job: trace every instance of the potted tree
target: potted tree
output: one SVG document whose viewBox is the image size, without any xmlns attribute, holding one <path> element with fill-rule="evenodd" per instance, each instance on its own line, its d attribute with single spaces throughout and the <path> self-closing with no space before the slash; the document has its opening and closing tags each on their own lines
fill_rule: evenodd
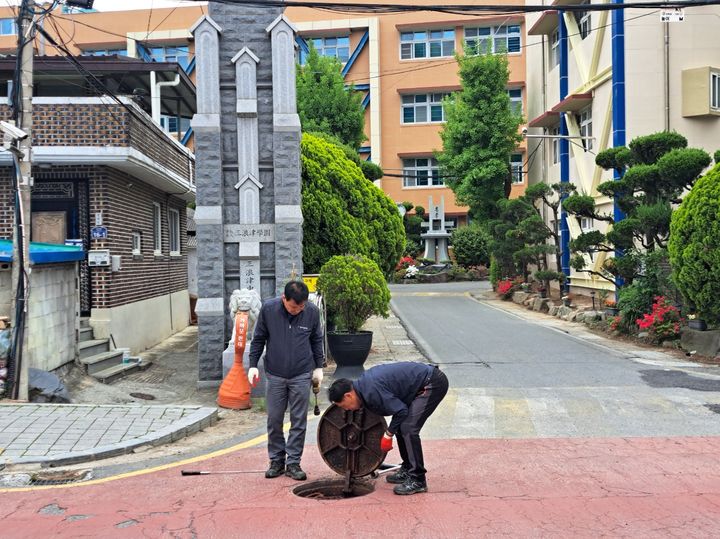
<svg viewBox="0 0 720 539">
<path fill-rule="evenodd" d="M 321 267 L 317 285 L 318 289 L 323 295 L 328 310 L 333 316 L 336 329 L 327 333 L 329 350 L 338 367 L 336 377 L 343 370 L 343 376 L 350 377 L 363 371 L 362 367 L 369 354 L 372 342 L 372 332 L 360 330 L 364 323 L 373 315 L 388 317 L 389 311 L 390 293 L 385 279 L 378 265 L 370 258 L 360 255 L 346 255 L 333 257 Z"/>
</svg>

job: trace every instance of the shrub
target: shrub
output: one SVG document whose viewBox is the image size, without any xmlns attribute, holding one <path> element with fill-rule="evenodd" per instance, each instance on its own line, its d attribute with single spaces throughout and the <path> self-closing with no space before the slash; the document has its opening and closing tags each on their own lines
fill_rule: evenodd
<svg viewBox="0 0 720 539">
<path fill-rule="evenodd" d="M 720 164 L 720 150 L 716 150 L 713 156 L 715 164 Z"/>
<path fill-rule="evenodd" d="M 515 284 L 514 281 L 507 279 L 498 282 L 497 289 L 497 293 L 502 299 L 507 300 L 511 298 L 515 288 Z"/>
<path fill-rule="evenodd" d="M 343 149 L 335 145 L 326 138 L 304 133 L 301 144 L 303 236 L 303 260 L 306 273 L 317 273 L 323 264 L 333 256 L 350 253 L 366 255 L 374 260 L 385 274 L 390 275 L 405 248 L 405 235 L 401 218 L 394 202 L 377 187 L 364 177 L 359 167 L 351 160 L 347 158 Z"/>
<path fill-rule="evenodd" d="M 471 225 L 456 229 L 452 232 L 451 241 L 455 257 L 458 264 L 463 266 L 467 266 L 483 264 L 485 265 L 489 262 L 489 258 L 486 233 L 477 225 Z"/>
<path fill-rule="evenodd" d="M 495 257 L 491 257 L 489 269 L 488 274 L 489 280 L 491 284 L 493 289 L 496 289 L 499 281 L 501 277 L 500 272 L 500 268 L 498 263 Z"/>
<path fill-rule="evenodd" d="M 658 342 L 669 339 L 674 339 L 679 337 L 680 325 L 680 314 L 678 309 L 674 306 L 663 296 L 656 296 L 650 313 L 645 313 L 642 318 L 635 320 L 641 331 L 648 331 L 652 340 Z"/>
<path fill-rule="evenodd" d="M 328 310 L 335 314 L 335 320 L 338 329 L 347 331 L 351 333 L 357 333 L 370 316 L 376 315 L 387 317 L 389 312 L 390 293 L 384 277 L 377 264 L 367 257 L 360 255 L 345 255 L 333 257 L 321 267 L 317 285 L 319 291 L 323 294 Z"/>
<path fill-rule="evenodd" d="M 720 205 L 720 166 L 716 166 L 697 181 L 672 216 L 668 247 L 674 280 L 678 288 L 684 297 L 694 304 L 698 314 L 710 324 L 720 324 L 720 281 L 717 277 L 720 273 L 720 221 L 717 216 Z"/>
</svg>

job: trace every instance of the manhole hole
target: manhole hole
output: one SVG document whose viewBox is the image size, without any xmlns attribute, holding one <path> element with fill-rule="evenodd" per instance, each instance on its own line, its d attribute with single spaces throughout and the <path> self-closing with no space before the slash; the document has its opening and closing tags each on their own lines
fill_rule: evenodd
<svg viewBox="0 0 720 539">
<path fill-rule="evenodd" d="M 132 392 L 134 393 L 130 393 L 130 396 L 136 398 L 146 400 L 154 400 L 155 398 L 153 395 L 144 393 L 136 392 Z"/>
<path fill-rule="evenodd" d="M 345 481 L 341 479 L 333 480 L 322 480 L 304 484 L 293 489 L 293 494 L 300 497 L 322 500 L 335 500 L 363 496 L 368 494 L 374 491 L 374 486 L 370 483 L 366 481 L 356 480 L 352 483 L 351 488 L 352 492 L 349 494 L 344 493 Z"/>
</svg>

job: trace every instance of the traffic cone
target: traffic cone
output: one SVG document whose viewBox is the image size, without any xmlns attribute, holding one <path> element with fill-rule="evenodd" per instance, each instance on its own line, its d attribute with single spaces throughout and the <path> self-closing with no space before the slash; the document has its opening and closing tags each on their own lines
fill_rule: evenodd
<svg viewBox="0 0 720 539">
<path fill-rule="evenodd" d="M 243 366 L 243 355 L 247 340 L 246 340 L 248 328 L 248 311 L 238 311 L 236 315 L 235 324 L 235 355 L 233 365 L 220 386 L 217 401 L 218 405 L 224 408 L 241 410 L 251 408 L 250 389 L 248 378 Z"/>
</svg>

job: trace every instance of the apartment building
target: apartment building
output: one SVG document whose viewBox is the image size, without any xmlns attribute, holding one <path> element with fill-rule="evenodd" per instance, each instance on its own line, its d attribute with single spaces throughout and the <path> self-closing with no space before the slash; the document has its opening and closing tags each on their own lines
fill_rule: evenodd
<svg viewBox="0 0 720 539">
<path fill-rule="evenodd" d="M 465 43 L 508 55 L 510 71 L 509 94 L 513 103 L 525 114 L 526 93 L 525 76 L 525 24 L 523 14 L 496 16 L 466 16 L 429 12 L 366 14 L 343 14 L 308 8 L 288 8 L 285 13 L 298 29 L 301 61 L 310 41 L 321 54 L 338 57 L 344 65 L 343 72 L 347 81 L 364 93 L 367 144 L 360 150 L 366 157 L 382 166 L 385 176 L 377 183 L 397 203 L 408 201 L 427 208 L 429 196 L 437 205 L 444 196 L 446 219 L 459 226 L 467 223 L 467 208 L 456 204 L 454 193 L 445 186 L 433 154 L 443 147 L 439 134 L 445 119 L 441 100 L 449 93 L 461 89 L 454 54 L 464 49 Z M 512 197 L 522 194 L 526 185 L 526 152 L 523 144 L 512 157 L 513 178 Z"/>
<path fill-rule="evenodd" d="M 595 165 L 594 157 L 598 152 L 617 145 L 628 144 L 635 137 L 665 130 L 679 132 L 687 138 L 690 146 L 702 148 L 711 153 L 720 148 L 720 45 L 717 40 L 720 6 L 709 6 L 685 9 L 683 22 L 662 22 L 660 11 L 626 9 L 621 17 L 624 27 L 624 43 L 618 38 L 622 34 L 611 13 L 584 11 L 572 13 L 562 7 L 583 4 L 574 0 L 555 0 L 552 5 L 555 9 L 528 16 L 527 59 L 530 68 L 527 75 L 529 154 L 537 153 L 537 158 L 529 159 L 529 183 L 569 181 L 576 185 L 580 193 L 593 195 L 601 211 L 613 214 L 613 201 L 599 194 L 596 189 L 601 182 L 612 179 L 612 172 L 604 171 Z M 606 224 L 568 216 L 564 223 L 553 224 L 565 232 L 565 243 L 582 232 L 594 229 L 605 231 Z M 604 280 L 574 272 L 563 262 L 574 288 L 609 288 Z M 599 253 L 592 262 L 597 270 L 604 261 L 606 253 Z M 613 82 L 620 83 L 624 73 L 624 84 L 613 93 Z M 531 138 L 534 136 L 551 137 L 566 133 L 570 138 Z"/>
</svg>

